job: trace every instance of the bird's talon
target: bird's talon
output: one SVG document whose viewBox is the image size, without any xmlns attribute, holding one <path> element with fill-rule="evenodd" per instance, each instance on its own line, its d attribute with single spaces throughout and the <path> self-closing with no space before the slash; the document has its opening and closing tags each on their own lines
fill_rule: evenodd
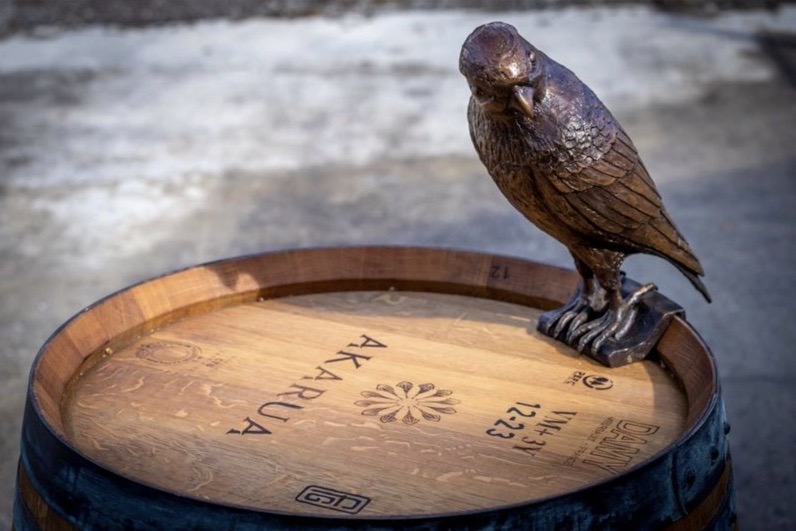
<svg viewBox="0 0 796 531">
<path fill-rule="evenodd" d="M 568 311 L 560 317 L 551 335 L 555 338 L 560 338 L 561 334 L 568 330 L 568 327 L 570 323 L 576 315 L 573 311 Z"/>
<path fill-rule="evenodd" d="M 575 337 L 573 337 L 573 343 L 576 339 L 577 341 L 576 351 L 583 353 L 589 345 L 593 343 L 593 340 L 610 327 L 612 316 L 610 311 L 607 311 L 603 316 L 593 321 L 587 323 L 580 327 Z M 581 336 L 582 335 L 578 341 L 576 336 Z"/>
<path fill-rule="evenodd" d="M 586 333 L 591 329 L 589 326 L 592 322 L 588 322 L 576 327 L 571 327 L 568 331 L 567 335 L 564 339 L 567 344 L 571 345 L 575 343 L 580 337 Z"/>
<path fill-rule="evenodd" d="M 570 331 L 568 335 L 572 333 L 573 330 L 577 330 L 586 323 L 588 322 L 589 312 L 585 311 L 581 311 L 571 322 L 569 326 Z"/>
<path fill-rule="evenodd" d="M 603 344 L 606 339 L 606 335 L 599 335 L 601 336 L 596 339 L 595 339 L 591 346 L 592 350 L 592 352 L 599 352 L 599 351 Z"/>
<path fill-rule="evenodd" d="M 602 326 L 604 317 L 604 315 L 588 321 L 577 327 L 571 327 L 566 339 L 569 344 L 571 344 L 578 340 L 578 338 L 591 331 Z"/>
<path fill-rule="evenodd" d="M 613 337 L 618 340 L 623 338 L 630 330 L 634 324 L 637 313 L 635 309 L 631 309 L 617 324 L 616 329 L 613 333 Z"/>
<path fill-rule="evenodd" d="M 608 338 L 615 338 L 621 317 L 617 314 L 615 318 L 611 320 L 608 324 L 595 338 L 592 342 L 592 352 L 597 353 Z"/>
<path fill-rule="evenodd" d="M 588 320 L 589 315 L 594 311 L 589 297 L 581 294 L 579 290 L 573 298 L 560 308 L 547 313 L 539 321 L 538 330 L 544 334 L 555 339 L 567 341 L 565 338 L 573 328 Z"/>
<path fill-rule="evenodd" d="M 576 349 L 579 353 L 583 353 L 587 348 L 595 337 L 600 333 L 600 329 L 595 329 L 590 331 L 581 337 L 577 344 Z"/>
<path fill-rule="evenodd" d="M 647 283 L 632 293 L 624 303 L 627 306 L 631 307 L 637 305 L 641 300 L 643 296 L 652 291 L 658 290 L 656 284 L 652 283 Z"/>
<path fill-rule="evenodd" d="M 566 336 L 562 339 L 566 344 L 571 346 L 572 345 L 574 341 L 576 341 L 579 336 L 578 332 L 578 328 L 570 328 L 567 332 Z"/>
<path fill-rule="evenodd" d="M 602 347 L 606 340 L 612 336 L 610 329 L 608 329 L 598 336 L 592 343 L 592 352 L 599 352 L 600 348 Z"/>
<path fill-rule="evenodd" d="M 601 318 L 597 320 L 594 329 L 580 339 L 577 350 L 581 352 L 590 344 L 590 350 L 596 354 L 609 339 L 619 340 L 629 332 L 635 323 L 637 313 L 636 306 L 640 303 L 643 296 L 649 292 L 658 289 L 654 283 L 648 283 L 635 291 L 619 305 L 618 309 L 614 311 L 607 311 Z M 588 323 L 580 328 L 586 328 L 592 323 Z"/>
<path fill-rule="evenodd" d="M 555 339 L 557 336 L 555 332 L 558 324 L 563 316 L 563 313 L 555 316 L 542 325 L 539 326 L 539 330 L 543 333 Z"/>
</svg>

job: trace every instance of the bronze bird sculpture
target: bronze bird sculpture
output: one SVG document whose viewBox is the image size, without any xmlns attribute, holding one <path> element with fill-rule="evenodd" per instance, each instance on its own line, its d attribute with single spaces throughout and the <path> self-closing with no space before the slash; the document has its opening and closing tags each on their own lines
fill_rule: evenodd
<svg viewBox="0 0 796 531">
<path fill-rule="evenodd" d="M 622 292 L 623 275 L 619 268 L 628 255 L 636 253 L 654 254 L 674 264 L 709 302 L 711 297 L 699 277 L 705 275 L 702 266 L 666 212 L 660 196 L 630 138 L 596 95 L 573 73 L 530 44 L 509 24 L 494 22 L 476 28 L 465 40 L 460 54 L 460 69 L 471 89 L 468 116 L 471 138 L 483 164 L 509 202 L 535 225 L 567 246 L 582 280 L 578 291 L 564 307 L 541 315 L 538 330 L 593 356 L 625 337 L 636 324 L 639 302 L 655 288 L 654 284 L 636 285 L 625 297 Z"/>
</svg>

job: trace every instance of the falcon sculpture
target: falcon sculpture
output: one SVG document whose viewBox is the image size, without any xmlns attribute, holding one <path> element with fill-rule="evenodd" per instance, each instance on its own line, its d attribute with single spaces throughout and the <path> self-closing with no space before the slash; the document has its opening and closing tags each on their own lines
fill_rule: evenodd
<svg viewBox="0 0 796 531">
<path fill-rule="evenodd" d="M 535 225 L 567 246 L 582 280 L 580 288 L 565 306 L 542 315 L 538 330 L 592 356 L 606 344 L 620 340 L 633 326 L 641 299 L 656 286 L 648 283 L 623 297 L 621 265 L 629 254 L 646 253 L 662 257 L 677 267 L 710 303 L 710 296 L 700 277 L 705 274 L 702 266 L 664 208 L 663 202 L 631 139 L 595 94 L 575 75 L 529 43 L 510 24 L 495 22 L 477 27 L 465 40 L 460 54 L 460 70 L 472 90 L 467 114 L 472 141 L 485 167 L 509 202 Z"/>
</svg>

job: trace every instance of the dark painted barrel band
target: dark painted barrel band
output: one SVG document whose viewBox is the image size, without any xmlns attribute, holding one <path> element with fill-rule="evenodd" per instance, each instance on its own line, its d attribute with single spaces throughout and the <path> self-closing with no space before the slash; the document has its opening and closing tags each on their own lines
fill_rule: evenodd
<svg viewBox="0 0 796 531">
<path fill-rule="evenodd" d="M 728 457 L 720 477 L 714 488 L 687 516 L 673 524 L 668 531 L 710 530 L 728 529 L 732 527 L 730 523 L 734 516 L 734 503 L 733 474 L 731 461 Z"/>
</svg>

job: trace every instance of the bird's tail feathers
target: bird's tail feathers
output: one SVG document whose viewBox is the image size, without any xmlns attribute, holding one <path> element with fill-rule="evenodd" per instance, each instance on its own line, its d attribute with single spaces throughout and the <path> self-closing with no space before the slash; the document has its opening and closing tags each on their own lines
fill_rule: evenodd
<svg viewBox="0 0 796 531">
<path fill-rule="evenodd" d="M 664 237 L 662 245 L 658 245 L 652 252 L 669 261 L 678 268 L 681 272 L 704 297 L 710 303 L 712 299 L 706 287 L 699 277 L 705 275 L 702 265 L 676 227 L 666 211 L 662 210 L 662 216 L 652 223 L 651 227 Z"/>
<path fill-rule="evenodd" d="M 703 296 L 709 304 L 713 301 L 709 293 L 707 288 L 698 275 L 682 266 L 680 264 L 674 263 L 680 271 Z"/>
</svg>

